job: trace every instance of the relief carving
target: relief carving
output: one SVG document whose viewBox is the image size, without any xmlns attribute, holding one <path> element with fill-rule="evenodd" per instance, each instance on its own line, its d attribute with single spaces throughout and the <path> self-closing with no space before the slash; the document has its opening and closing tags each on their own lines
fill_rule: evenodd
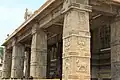
<svg viewBox="0 0 120 80">
<path fill-rule="evenodd" d="M 69 60 L 68 57 L 65 61 L 65 69 L 68 70 L 69 70 L 70 62 L 69 64 Z"/>
<path fill-rule="evenodd" d="M 89 23 L 89 16 L 87 12 L 86 14 L 86 12 L 82 10 L 78 10 L 73 7 L 75 7 L 74 5 L 72 6 L 72 4 L 74 4 L 76 0 L 64 0 L 63 9 L 64 9 L 63 13 L 65 12 L 64 22 L 63 35 L 63 73 L 65 80 L 72 79 L 79 79 L 80 77 L 80 80 L 84 79 L 84 75 L 82 74 L 85 74 L 85 76 L 89 76 L 90 68 L 89 70 L 90 64 L 90 58 L 86 58 L 89 56 L 90 56 L 90 38 L 89 25 L 88 21 Z M 68 11 L 71 7 L 73 8 L 74 9 L 72 9 Z M 86 79 L 88 79 L 91 77 L 86 77 Z M 76 74 L 78 74 L 80 75 L 76 75 Z M 73 75 L 74 74 L 75 72 L 75 75 Z"/>
<path fill-rule="evenodd" d="M 77 43 L 79 47 L 79 52 L 82 53 L 83 56 L 90 56 L 90 50 L 89 52 L 90 48 L 89 46 L 91 45 L 87 44 L 88 39 L 87 41 L 87 38 L 77 37 Z"/>
<path fill-rule="evenodd" d="M 87 21 L 85 20 L 87 20 L 84 12 L 77 12 L 78 18 L 78 27 L 84 28 L 82 27 L 86 28 L 85 27 Z M 82 26 L 79 26 L 80 25 Z"/>
<path fill-rule="evenodd" d="M 71 11 L 68 13 L 66 13 L 64 23 L 64 29 L 70 27 L 71 19 L 72 21 L 71 15 Z"/>
<path fill-rule="evenodd" d="M 63 58 L 63 74 L 64 72 L 63 77 L 65 77 L 66 80 L 68 80 L 68 76 L 70 69 L 70 59 L 69 58 L 65 58 L 64 60 Z"/>
<path fill-rule="evenodd" d="M 65 39 L 64 40 L 64 50 L 65 52 L 69 50 L 70 46 L 71 38 L 70 37 Z"/>
<path fill-rule="evenodd" d="M 68 39 L 65 39 L 65 47 L 69 47 L 70 45 L 70 40 L 71 42 L 70 38 L 66 38 Z"/>
<path fill-rule="evenodd" d="M 77 37 L 77 41 L 78 45 L 82 48 L 85 46 L 85 42 L 81 37 Z"/>
<path fill-rule="evenodd" d="M 79 57 L 76 61 L 76 66 L 77 64 L 76 68 L 77 66 L 77 70 L 75 71 L 80 72 L 86 73 L 87 71 L 88 66 L 87 63 L 80 61 Z"/>
</svg>

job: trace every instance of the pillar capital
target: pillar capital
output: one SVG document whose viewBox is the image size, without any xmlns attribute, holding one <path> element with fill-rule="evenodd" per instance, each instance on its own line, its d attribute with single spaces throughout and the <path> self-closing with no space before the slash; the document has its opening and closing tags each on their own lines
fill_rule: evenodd
<svg viewBox="0 0 120 80">
<path fill-rule="evenodd" d="M 5 48 L 4 52 L 7 53 L 12 53 L 11 49 L 5 47 L 4 50 Z"/>
<path fill-rule="evenodd" d="M 39 24 L 40 23 L 36 22 L 33 24 L 32 31 L 32 35 L 33 35 L 39 32 Z"/>
<path fill-rule="evenodd" d="M 63 12 L 61 13 L 65 13 L 70 11 L 71 10 L 76 10 L 83 11 L 92 12 L 92 7 L 88 4 L 89 0 L 65 0 L 63 6 Z"/>
</svg>

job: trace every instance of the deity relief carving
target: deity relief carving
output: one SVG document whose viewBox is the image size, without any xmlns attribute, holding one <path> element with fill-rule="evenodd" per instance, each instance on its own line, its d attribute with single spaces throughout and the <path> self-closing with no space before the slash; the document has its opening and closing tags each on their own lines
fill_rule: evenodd
<svg viewBox="0 0 120 80">
<path fill-rule="evenodd" d="M 83 53 L 80 55 L 89 56 L 90 56 L 90 46 L 88 41 L 87 38 L 77 37 L 77 43 L 79 48 L 79 52 Z M 89 38 L 88 37 L 88 39 L 89 39 Z"/>
<path fill-rule="evenodd" d="M 64 21 L 64 29 L 67 30 L 65 29 L 70 28 L 71 23 L 73 19 L 72 16 L 72 11 L 68 11 L 70 12 L 66 13 Z"/>
<path fill-rule="evenodd" d="M 86 20 L 85 13 L 83 12 L 77 12 L 78 18 L 78 25 L 82 25 L 78 27 L 83 27 L 84 26 L 85 27 L 87 21 Z"/>
</svg>

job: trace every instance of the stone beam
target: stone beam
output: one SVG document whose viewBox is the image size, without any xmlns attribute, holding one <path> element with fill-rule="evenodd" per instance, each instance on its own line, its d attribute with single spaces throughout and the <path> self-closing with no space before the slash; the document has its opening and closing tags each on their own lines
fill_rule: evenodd
<svg viewBox="0 0 120 80">
<path fill-rule="evenodd" d="M 112 0 L 113 3 L 117 5 L 120 5 L 120 0 Z"/>
<path fill-rule="evenodd" d="M 104 16 L 104 14 L 111 15 L 112 16 L 117 14 L 117 7 L 114 5 L 105 3 L 105 2 L 98 0 L 90 0 L 90 5 L 92 6 L 92 10 L 98 11 L 99 12 L 103 14 Z M 109 0 L 109 2 L 110 2 L 110 1 Z"/>
<path fill-rule="evenodd" d="M 45 28 L 50 26 L 56 22 L 62 19 L 63 19 L 62 11 L 63 11 L 62 5 L 63 5 L 62 1 L 61 0 L 61 4 L 57 4 L 60 6 L 57 6 L 54 10 L 52 9 L 48 10 L 48 13 L 45 15 L 41 14 L 45 17 L 40 18 L 39 20 L 40 26 L 38 27 L 43 28 L 44 27 Z M 117 13 L 117 7 L 111 4 L 112 5 L 104 3 L 103 3 L 97 0 L 91 0 L 90 3 L 91 7 L 92 5 L 92 10 L 104 15 L 111 16 L 118 14 Z"/>
<path fill-rule="evenodd" d="M 32 35 L 31 29 L 26 29 L 25 32 L 21 33 L 21 35 L 19 37 L 18 35 L 17 42 L 20 42 L 24 40 L 28 37 Z"/>
<path fill-rule="evenodd" d="M 50 26 L 64 17 L 62 15 L 61 13 L 63 8 L 62 7 L 62 2 L 61 1 L 57 2 L 59 1 L 56 2 L 57 6 L 55 5 L 53 5 L 55 8 L 48 9 L 46 13 L 48 13 L 43 15 L 43 14 L 39 16 L 43 16 L 44 17 L 37 19 L 40 21 L 38 21 L 40 25 L 39 28 L 44 28 L 42 27 L 46 28 Z"/>
</svg>

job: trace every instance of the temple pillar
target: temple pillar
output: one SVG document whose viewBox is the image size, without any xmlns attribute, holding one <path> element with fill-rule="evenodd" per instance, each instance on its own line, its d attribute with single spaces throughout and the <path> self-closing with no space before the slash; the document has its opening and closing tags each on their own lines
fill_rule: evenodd
<svg viewBox="0 0 120 80">
<path fill-rule="evenodd" d="M 47 64 L 47 35 L 43 30 L 39 29 L 37 29 L 37 28 L 39 24 L 36 23 L 33 28 L 32 31 L 33 34 L 31 48 L 31 56 L 30 71 L 30 76 L 34 78 L 35 79 L 39 79 L 46 78 L 46 74 Z"/>
<path fill-rule="evenodd" d="M 24 66 L 24 46 L 22 44 L 16 43 L 18 44 L 13 45 L 12 56 L 12 63 L 11 76 L 12 79 L 19 79 L 23 78 L 23 76 L 24 72 L 23 74 Z"/>
<path fill-rule="evenodd" d="M 28 51 L 26 51 L 25 54 L 24 67 L 24 74 L 25 78 L 29 78 L 30 76 L 30 52 Z"/>
<path fill-rule="evenodd" d="M 11 76 L 11 70 L 12 58 L 12 54 L 11 50 L 10 50 L 6 48 L 5 48 L 3 60 L 2 73 L 2 79 L 9 79 Z"/>
<path fill-rule="evenodd" d="M 90 0 L 65 0 L 63 8 L 63 14 L 65 14 L 64 19 L 63 36 L 63 71 L 62 78 L 65 80 L 90 80 L 90 57 L 91 59 L 90 50 L 90 35 L 89 18 L 89 11 L 91 11 L 91 7 L 88 5 L 88 1 Z"/>
<path fill-rule="evenodd" d="M 116 17 L 112 24 L 111 25 L 111 80 L 120 80 L 120 17 Z"/>
</svg>

